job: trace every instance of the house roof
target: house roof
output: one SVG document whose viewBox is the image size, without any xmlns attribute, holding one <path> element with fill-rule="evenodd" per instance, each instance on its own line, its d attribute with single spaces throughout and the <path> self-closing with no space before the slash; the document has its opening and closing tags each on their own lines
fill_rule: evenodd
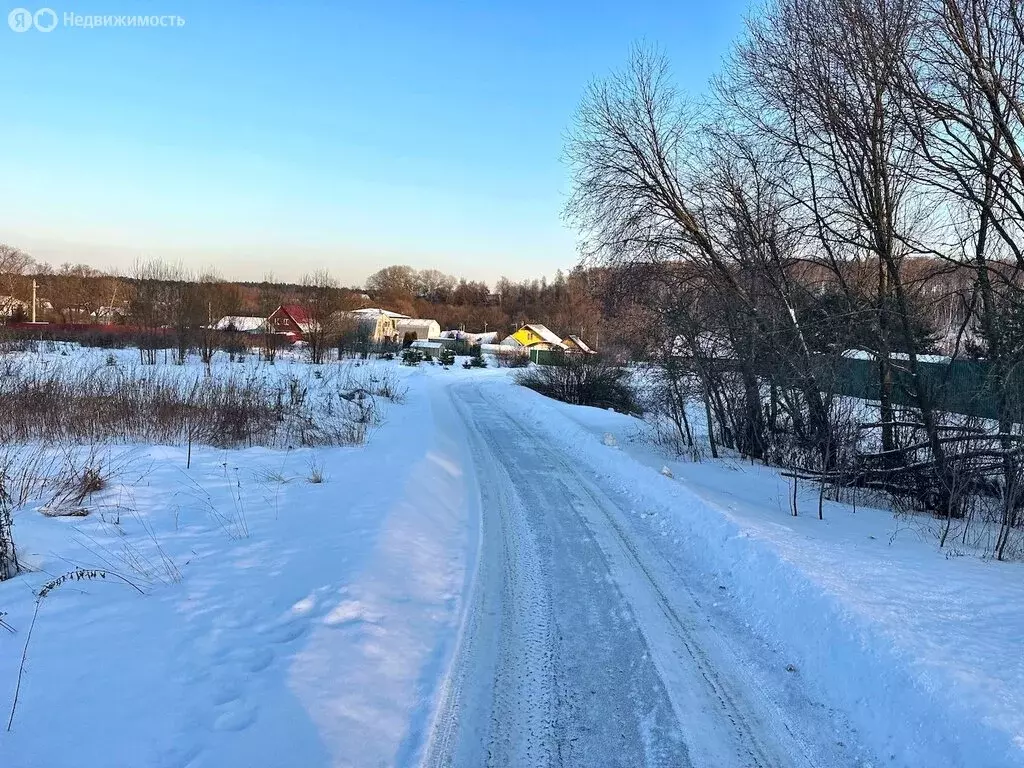
<svg viewBox="0 0 1024 768">
<path fill-rule="evenodd" d="M 380 318 L 390 318 L 390 316 L 383 312 L 364 312 L 356 310 L 340 310 L 332 313 L 331 317 L 335 319 L 340 319 L 347 318 L 360 323 L 374 323 L 378 322 Z"/>
<path fill-rule="evenodd" d="M 410 319 L 409 316 L 403 314 L 380 308 L 363 308 L 361 309 L 353 310 L 353 314 L 383 314 L 397 320 L 398 319 Z"/>
<path fill-rule="evenodd" d="M 310 333 L 319 325 L 309 314 L 306 308 L 301 305 L 293 304 L 280 305 L 271 315 L 272 316 L 282 311 L 285 314 L 299 326 L 300 330 L 304 333 Z"/>
<path fill-rule="evenodd" d="M 545 341 L 554 344 L 561 344 L 561 338 L 544 325 L 540 324 L 527 324 L 525 327 L 532 331 L 539 336 Z"/>
<path fill-rule="evenodd" d="M 544 325 L 540 324 L 527 324 L 523 327 L 530 330 L 535 334 L 541 337 L 543 341 L 560 347 L 564 346 L 560 337 L 554 333 Z"/>
<path fill-rule="evenodd" d="M 231 329 L 242 332 L 251 332 L 260 330 L 266 325 L 266 320 L 260 317 L 244 316 L 225 316 L 216 323 L 215 329 L 223 331 Z"/>
<path fill-rule="evenodd" d="M 468 332 L 460 330 L 446 330 L 441 333 L 440 338 L 459 340 L 465 341 L 474 344 L 484 344 L 497 343 L 498 332 L 496 331 L 477 333 Z"/>
<path fill-rule="evenodd" d="M 404 318 L 396 320 L 396 325 L 399 329 L 404 328 L 419 328 L 436 326 L 438 330 L 438 335 L 440 338 L 440 325 L 434 319 L 412 318 Z"/>
<path fill-rule="evenodd" d="M 285 313 L 295 322 L 299 325 L 307 324 L 311 323 L 311 319 L 306 308 L 301 305 L 295 304 L 280 305 L 279 310 Z"/>
<path fill-rule="evenodd" d="M 578 335 L 569 335 L 566 340 L 570 341 L 584 353 L 592 353 L 595 351 L 587 345 Z"/>
</svg>

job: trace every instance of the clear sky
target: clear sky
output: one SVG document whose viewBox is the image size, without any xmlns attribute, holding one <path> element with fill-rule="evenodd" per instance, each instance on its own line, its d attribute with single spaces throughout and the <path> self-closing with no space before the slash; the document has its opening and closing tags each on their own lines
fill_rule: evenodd
<svg viewBox="0 0 1024 768">
<path fill-rule="evenodd" d="M 105 269 L 125 269 L 140 256 L 160 256 L 197 268 L 213 264 L 225 277 L 299 279 L 305 272 L 326 266 L 347 285 L 359 283 L 376 268 L 395 262 L 437 268 L 476 279 L 549 275 L 576 262 L 575 237 L 559 218 L 569 185 L 561 154 L 564 137 L 587 82 L 622 65 L 635 41 L 658 45 L 671 57 L 678 82 L 690 92 L 702 91 L 741 29 L 746 2 L 531 0 L 500 2 L 341 0 L 334 2 L 238 2 L 234 0 L 94 0 L 49 6 L 62 15 L 174 14 L 186 19 L 183 28 L 71 28 L 15 33 L 4 22 L 10 9 L 28 2 L 9 0 L 0 17 L 0 237 L 48 262 L 84 261 Z"/>
</svg>

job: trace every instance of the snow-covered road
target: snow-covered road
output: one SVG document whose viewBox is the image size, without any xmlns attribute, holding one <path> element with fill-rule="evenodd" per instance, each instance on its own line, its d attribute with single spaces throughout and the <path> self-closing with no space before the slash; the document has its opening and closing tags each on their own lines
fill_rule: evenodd
<svg viewBox="0 0 1024 768">
<path fill-rule="evenodd" d="M 449 389 L 466 428 L 481 498 L 480 552 L 460 642 L 427 749 L 426 764 L 433 766 L 644 766 L 783 766 L 851 764 L 838 755 L 808 755 L 810 748 L 787 727 L 787 716 L 744 674 L 748 662 L 732 653 L 715 622 L 684 576 L 628 524 L 631 500 L 576 463 L 574 457 L 550 445 L 502 405 L 502 389 L 466 381 Z"/>
</svg>

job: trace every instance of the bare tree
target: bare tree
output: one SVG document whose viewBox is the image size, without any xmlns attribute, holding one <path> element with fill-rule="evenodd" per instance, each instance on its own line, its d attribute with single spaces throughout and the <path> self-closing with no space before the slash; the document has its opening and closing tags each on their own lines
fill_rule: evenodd
<svg viewBox="0 0 1024 768">
<path fill-rule="evenodd" d="M 730 349 L 741 384 L 742 416 L 736 415 L 736 436 L 746 454 L 763 457 L 765 426 L 758 377 L 766 352 L 801 393 L 808 419 L 800 418 L 812 442 L 821 442 L 828 427 L 827 415 L 792 299 L 788 269 L 795 256 L 796 239 L 778 191 L 778 167 L 757 144 L 701 120 L 696 106 L 680 99 L 670 84 L 666 62 L 659 56 L 640 49 L 634 53 L 627 70 L 591 87 L 586 97 L 567 151 L 574 170 L 575 190 L 566 212 L 585 237 L 585 255 L 593 262 L 619 269 L 648 263 L 662 267 L 652 273 L 662 281 L 664 320 L 678 322 L 694 282 L 712 292 L 724 313 L 716 333 Z M 700 332 L 691 337 L 690 354 L 699 357 Z M 767 278 L 775 295 L 769 303 L 763 295 Z M 685 322 L 678 331 L 685 338 Z"/>
<path fill-rule="evenodd" d="M 18 280 L 35 262 L 30 255 L 16 247 L 0 243 L 0 278 L 4 292 L 8 295 L 14 294 Z"/>
<path fill-rule="evenodd" d="M 7 477 L 0 478 L 0 582 L 11 578 L 20 571 L 20 565 L 18 559 L 13 537 L 13 519 L 11 499 L 6 488 Z"/>
<path fill-rule="evenodd" d="M 323 362 L 335 336 L 335 325 L 338 320 L 336 316 L 341 307 L 341 296 L 337 282 L 326 269 L 304 276 L 303 283 L 306 290 L 305 300 L 303 306 L 308 316 L 308 328 L 304 329 L 303 336 L 309 347 L 311 363 L 318 364 Z"/>
<path fill-rule="evenodd" d="M 383 268 L 366 279 L 366 290 L 392 298 L 403 297 L 411 298 L 415 296 L 420 283 L 416 270 L 409 266 L 397 265 Z"/>
<path fill-rule="evenodd" d="M 157 363 L 157 351 L 162 345 L 162 337 L 171 326 L 175 311 L 173 306 L 174 292 L 170 286 L 178 278 L 178 269 L 157 259 L 148 261 L 140 260 L 134 265 L 131 276 L 133 281 L 134 295 L 129 305 L 129 319 L 141 332 L 141 337 L 138 341 L 141 363 L 153 365 Z"/>
</svg>

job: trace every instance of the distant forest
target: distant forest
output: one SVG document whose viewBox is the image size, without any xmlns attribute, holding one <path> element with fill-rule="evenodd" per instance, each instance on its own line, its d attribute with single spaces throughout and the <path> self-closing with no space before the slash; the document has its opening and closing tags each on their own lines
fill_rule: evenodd
<svg viewBox="0 0 1024 768">
<path fill-rule="evenodd" d="M 403 265 L 388 266 L 372 274 L 363 286 L 341 287 L 324 269 L 296 283 L 274 281 L 272 275 L 261 281 L 231 281 L 221 278 L 214 269 L 194 271 L 159 261 L 142 261 L 125 275 L 109 274 L 85 264 L 67 264 L 57 267 L 35 261 L 31 255 L 13 246 L 0 244 L 0 295 L 29 303 L 34 279 L 37 286 L 37 319 L 55 323 L 84 323 L 102 320 L 130 323 L 141 283 L 157 283 L 201 286 L 204 300 L 197 303 L 197 313 L 213 320 L 229 315 L 267 316 L 281 304 L 303 304 L 325 289 L 332 291 L 337 309 L 380 307 L 412 316 L 434 319 L 445 329 L 463 329 L 473 332 L 489 331 L 510 332 L 524 322 L 545 323 L 565 334 L 576 333 L 590 340 L 601 338 L 606 311 L 601 299 L 607 292 L 603 284 L 607 270 L 576 268 L 568 274 L 558 271 L 552 281 L 542 278 L 516 282 L 502 277 L 492 286 L 430 269 L 419 270 Z M 20 311 L 7 313 L 21 321 Z"/>
</svg>

